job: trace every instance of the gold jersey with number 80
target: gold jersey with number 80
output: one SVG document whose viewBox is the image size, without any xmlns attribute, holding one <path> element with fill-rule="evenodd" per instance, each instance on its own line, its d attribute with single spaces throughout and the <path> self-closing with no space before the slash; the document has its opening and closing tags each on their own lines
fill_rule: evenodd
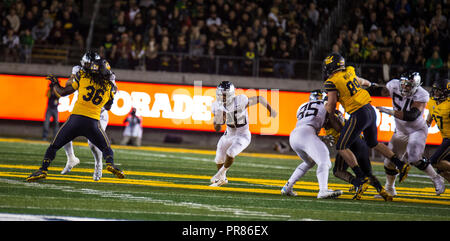
<svg viewBox="0 0 450 241">
<path fill-rule="evenodd" d="M 370 94 L 364 89 L 362 89 L 360 84 L 356 76 L 354 68 L 352 66 L 348 66 L 344 71 L 339 71 L 333 74 L 330 78 L 325 81 L 324 85 L 325 91 L 338 91 L 338 100 L 343 106 L 346 112 L 350 114 L 357 110 L 361 107 L 371 102 Z"/>
</svg>

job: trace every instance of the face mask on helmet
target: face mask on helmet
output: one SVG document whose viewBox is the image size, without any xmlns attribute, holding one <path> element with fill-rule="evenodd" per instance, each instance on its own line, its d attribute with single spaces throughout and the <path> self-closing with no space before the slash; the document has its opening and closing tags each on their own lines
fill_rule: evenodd
<svg viewBox="0 0 450 241">
<path fill-rule="evenodd" d="M 80 62 L 82 67 L 85 71 L 93 72 L 94 73 L 98 73 L 100 68 L 98 62 L 99 61 L 101 60 L 101 57 L 96 53 L 92 51 L 88 51 L 88 52 L 84 54 Z"/>
<path fill-rule="evenodd" d="M 322 90 L 313 90 L 310 94 L 309 99 L 310 101 L 319 100 L 324 100 L 326 97 L 326 93 L 321 91 Z"/>
<path fill-rule="evenodd" d="M 220 83 L 216 90 L 216 98 L 218 102 L 223 104 L 223 105 L 227 106 L 231 105 L 232 102 L 235 95 L 235 88 L 233 84 L 231 82 L 227 81 L 224 81 Z"/>
<path fill-rule="evenodd" d="M 443 79 L 436 81 L 432 86 L 431 92 L 430 94 L 432 99 L 436 101 L 445 101 L 448 97 L 449 92 L 450 94 L 450 85 L 447 79 Z"/>
<path fill-rule="evenodd" d="M 419 73 L 415 72 L 411 74 L 410 74 L 407 76 L 402 76 L 400 79 L 400 91 L 402 95 L 408 97 L 408 96 L 412 96 L 417 90 L 418 88 L 421 84 L 421 78 Z"/>
</svg>

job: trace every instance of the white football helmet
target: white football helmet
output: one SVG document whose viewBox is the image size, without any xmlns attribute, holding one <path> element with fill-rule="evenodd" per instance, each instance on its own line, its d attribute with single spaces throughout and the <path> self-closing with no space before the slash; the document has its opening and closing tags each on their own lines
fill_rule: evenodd
<svg viewBox="0 0 450 241">
<path fill-rule="evenodd" d="M 418 88 L 422 83 L 420 74 L 417 72 L 410 72 L 412 73 L 407 73 L 403 74 L 400 78 L 400 92 L 403 96 L 407 97 L 411 96 L 416 92 Z"/>
<path fill-rule="evenodd" d="M 227 106 L 231 105 L 234 97 L 235 97 L 235 88 L 233 84 L 229 81 L 222 81 L 218 86 L 216 90 L 216 98 L 218 102 L 223 104 Z"/>
<path fill-rule="evenodd" d="M 310 92 L 309 100 L 311 101 L 316 100 L 325 100 L 325 99 L 327 95 L 327 93 L 319 89 L 317 89 Z"/>
<path fill-rule="evenodd" d="M 95 63 L 101 59 L 101 58 L 95 51 L 89 50 L 83 56 L 80 62 L 82 67 L 85 71 L 95 71 L 93 72 L 99 71 L 99 67 L 97 63 Z"/>
</svg>

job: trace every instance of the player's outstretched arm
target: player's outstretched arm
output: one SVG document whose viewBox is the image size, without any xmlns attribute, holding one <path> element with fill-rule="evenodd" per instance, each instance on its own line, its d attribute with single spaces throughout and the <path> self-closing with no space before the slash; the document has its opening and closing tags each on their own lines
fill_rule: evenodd
<svg viewBox="0 0 450 241">
<path fill-rule="evenodd" d="M 71 86 L 73 85 L 67 85 L 64 87 L 61 86 L 57 78 L 53 75 L 49 75 L 48 77 L 47 75 L 47 79 L 51 81 L 51 85 L 54 91 L 60 96 L 66 96 L 71 94 L 75 92 L 75 89 Z"/>
<path fill-rule="evenodd" d="M 376 107 L 380 112 L 392 115 L 397 118 L 406 121 L 413 121 L 417 119 L 420 116 L 426 105 L 426 103 L 422 102 L 414 102 L 411 106 L 411 107 L 409 111 L 405 110 L 400 111 L 388 109 L 384 107 Z"/>
<path fill-rule="evenodd" d="M 255 105 L 259 103 L 262 105 L 269 111 L 270 115 L 270 116 L 275 118 L 277 116 L 277 112 L 273 109 L 264 97 L 260 96 L 253 96 L 248 99 L 248 103 L 247 107 Z"/>
</svg>

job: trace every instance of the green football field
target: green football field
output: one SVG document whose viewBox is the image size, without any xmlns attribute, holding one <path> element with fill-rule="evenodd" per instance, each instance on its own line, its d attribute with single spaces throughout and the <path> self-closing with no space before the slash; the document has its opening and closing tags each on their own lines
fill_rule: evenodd
<svg viewBox="0 0 450 241">
<path fill-rule="evenodd" d="M 300 195 L 296 197 L 280 196 L 280 190 L 300 161 L 296 156 L 252 153 L 243 153 L 237 157 L 235 162 L 228 172 L 229 185 L 221 187 L 209 187 L 209 179 L 215 174 L 214 151 L 163 147 L 142 147 L 112 146 L 115 153 L 115 162 L 126 174 L 126 179 L 118 179 L 104 169 L 103 178 L 98 183 L 92 180 L 94 161 L 87 144 L 80 142 L 74 143 L 75 152 L 81 163 L 65 176 L 60 173 L 66 162 L 65 152 L 61 149 L 58 153 L 49 170 L 49 174 L 46 179 L 31 183 L 26 182 L 25 178 L 40 166 L 48 142 L 0 138 L 0 220 L 21 219 L 28 220 L 32 217 L 65 217 L 69 220 L 78 220 L 87 219 L 101 220 L 210 221 L 275 221 L 298 220 L 419 220 L 450 221 L 450 185 L 446 182 L 447 191 L 436 197 L 431 181 L 421 172 L 413 167 L 408 177 L 402 184 L 396 183 L 398 195 L 392 203 L 374 198 L 375 190 L 371 186 L 360 201 L 351 200 L 352 195 L 348 191 L 350 185 L 334 177 L 330 169 L 329 188 L 343 190 L 345 194 L 337 199 L 317 200 L 318 186 L 314 168 L 293 188 Z M 374 173 L 384 185 L 385 177 L 383 166 L 379 163 L 373 163 Z"/>
</svg>

